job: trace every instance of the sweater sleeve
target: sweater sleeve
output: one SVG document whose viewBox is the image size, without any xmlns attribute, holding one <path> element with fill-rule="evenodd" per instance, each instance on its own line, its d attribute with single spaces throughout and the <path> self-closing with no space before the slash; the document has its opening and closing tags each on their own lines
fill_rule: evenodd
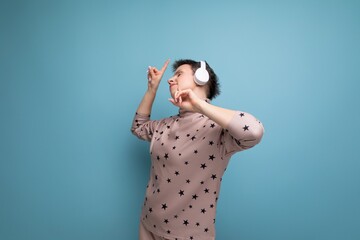
<svg viewBox="0 0 360 240">
<path fill-rule="evenodd" d="M 262 138 L 264 132 L 264 128 L 261 122 L 252 115 L 248 113 L 244 112 L 237 111 L 236 113 L 230 122 L 227 128 L 223 130 L 221 134 L 222 136 L 222 140 L 224 147 L 224 154 L 226 155 L 251 148 L 260 142 Z"/>
<path fill-rule="evenodd" d="M 132 123 L 131 131 L 134 135 L 143 140 L 147 141 L 151 141 L 153 134 L 155 130 L 154 130 L 158 122 L 154 120 L 150 120 L 150 115 L 146 115 L 137 113 L 136 112 Z"/>
</svg>

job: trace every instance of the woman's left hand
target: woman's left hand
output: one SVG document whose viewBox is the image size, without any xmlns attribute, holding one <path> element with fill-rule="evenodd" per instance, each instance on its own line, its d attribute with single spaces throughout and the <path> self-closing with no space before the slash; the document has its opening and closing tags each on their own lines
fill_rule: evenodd
<svg viewBox="0 0 360 240">
<path fill-rule="evenodd" d="M 202 100 L 190 89 L 184 89 L 186 90 L 181 90 L 176 92 L 174 96 L 174 98 L 170 98 L 169 101 L 174 105 L 184 110 L 195 112 L 200 112 L 200 104 Z"/>
</svg>

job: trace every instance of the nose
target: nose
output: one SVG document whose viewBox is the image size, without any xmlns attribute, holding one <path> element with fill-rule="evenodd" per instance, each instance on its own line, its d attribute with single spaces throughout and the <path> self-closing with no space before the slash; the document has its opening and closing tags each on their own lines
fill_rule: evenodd
<svg viewBox="0 0 360 240">
<path fill-rule="evenodd" d="M 172 78 L 168 79 L 168 83 L 169 85 L 174 84 L 176 83 L 174 79 L 174 77 L 170 77 Z"/>
</svg>

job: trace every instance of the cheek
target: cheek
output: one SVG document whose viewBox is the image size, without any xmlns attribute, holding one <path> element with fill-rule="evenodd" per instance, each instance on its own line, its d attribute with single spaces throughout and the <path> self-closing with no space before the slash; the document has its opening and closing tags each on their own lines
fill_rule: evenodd
<svg viewBox="0 0 360 240">
<path fill-rule="evenodd" d="M 189 78 L 183 81 L 179 82 L 179 89 L 183 90 L 186 89 L 193 89 L 196 85 L 192 78 Z"/>
</svg>

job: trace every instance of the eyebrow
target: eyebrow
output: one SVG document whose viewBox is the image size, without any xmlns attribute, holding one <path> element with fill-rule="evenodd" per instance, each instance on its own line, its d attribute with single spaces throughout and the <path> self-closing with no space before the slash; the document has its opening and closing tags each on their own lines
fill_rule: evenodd
<svg viewBox="0 0 360 240">
<path fill-rule="evenodd" d="M 173 74 L 176 75 L 180 73 L 184 73 L 183 72 L 182 70 L 178 70 Z"/>
</svg>

